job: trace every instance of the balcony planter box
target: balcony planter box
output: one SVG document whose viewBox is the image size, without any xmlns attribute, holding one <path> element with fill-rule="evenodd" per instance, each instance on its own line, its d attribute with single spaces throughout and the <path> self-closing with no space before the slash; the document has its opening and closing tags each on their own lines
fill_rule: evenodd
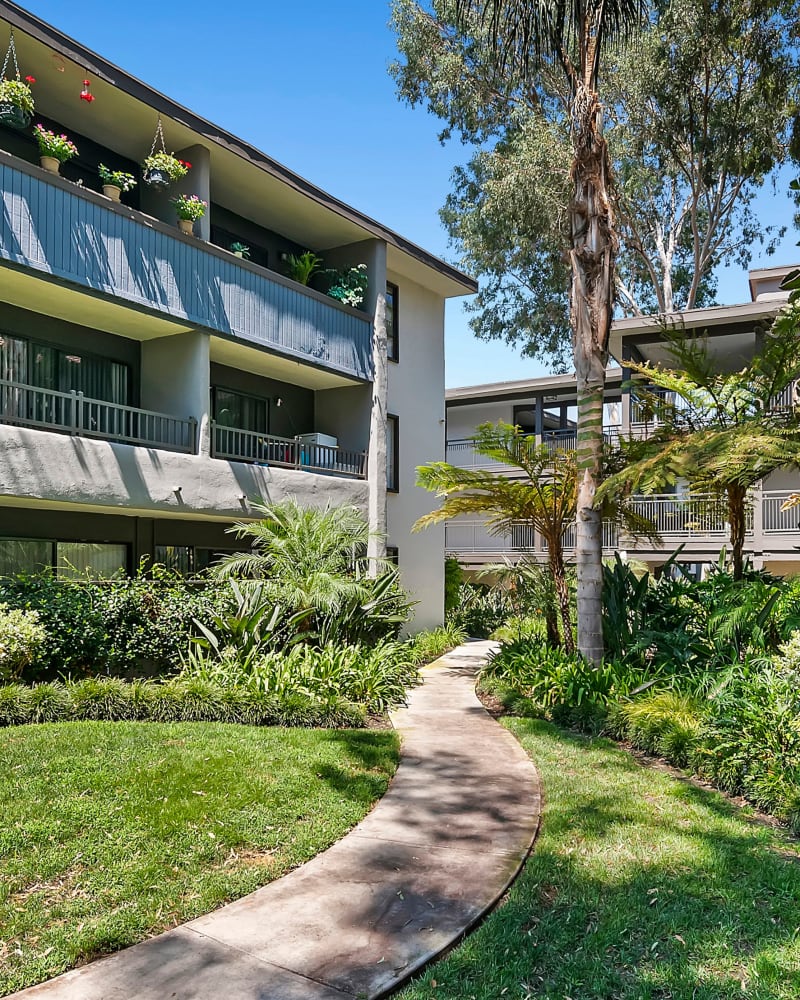
<svg viewBox="0 0 800 1000">
<path fill-rule="evenodd" d="M 9 127 L 20 130 L 28 127 L 33 116 L 17 105 L 7 102 L 2 102 L 0 105 L 0 123 Z"/>
<path fill-rule="evenodd" d="M 193 230 L 194 224 L 193 220 L 187 219 L 178 219 L 178 227 L 181 232 L 188 235 L 193 235 Z"/>
</svg>

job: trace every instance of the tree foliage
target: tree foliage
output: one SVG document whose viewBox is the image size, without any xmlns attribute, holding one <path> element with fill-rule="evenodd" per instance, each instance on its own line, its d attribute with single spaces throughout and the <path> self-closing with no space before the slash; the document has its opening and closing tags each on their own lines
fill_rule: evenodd
<svg viewBox="0 0 800 1000">
<path fill-rule="evenodd" d="M 620 309 L 631 314 L 690 308 L 714 302 L 716 266 L 730 262 L 746 268 L 757 246 L 770 251 L 779 233 L 761 224 L 753 210 L 753 199 L 787 159 L 799 91 L 798 50 L 800 11 L 797 0 L 654 0 L 647 29 L 632 47 L 611 50 L 602 77 L 608 140 L 616 179 L 615 204 L 620 242 L 617 288 Z M 481 290 L 470 306 L 472 328 L 481 339 L 504 339 L 564 370 L 569 366 L 568 262 L 571 137 L 568 117 L 569 83 L 552 58 L 533 76 L 518 61 L 503 57 L 513 43 L 508 24 L 467 18 L 456 31 L 455 0 L 393 0 L 393 19 L 401 58 L 392 67 L 400 96 L 413 105 L 422 104 L 442 121 L 441 140 L 457 136 L 474 150 L 467 163 L 455 169 L 451 192 L 441 214 L 462 265 L 482 277 Z M 494 27 L 504 32 L 499 54 L 490 43 Z M 559 5 L 526 5 L 543 11 Z"/>
<path fill-rule="evenodd" d="M 681 329 L 664 330 L 674 367 L 629 362 L 632 371 L 640 377 L 634 388 L 645 410 L 654 420 L 651 434 L 643 440 L 628 442 L 626 465 L 606 481 L 599 492 L 604 496 L 633 492 L 649 494 L 684 481 L 695 491 L 724 498 L 730 525 L 734 577 L 741 579 L 748 489 L 779 468 L 800 466 L 800 412 L 790 390 L 800 377 L 800 301 L 794 300 L 783 309 L 763 339 L 761 351 L 741 370 L 726 372 L 720 358 L 710 351 L 707 337 L 688 335 Z"/>
</svg>

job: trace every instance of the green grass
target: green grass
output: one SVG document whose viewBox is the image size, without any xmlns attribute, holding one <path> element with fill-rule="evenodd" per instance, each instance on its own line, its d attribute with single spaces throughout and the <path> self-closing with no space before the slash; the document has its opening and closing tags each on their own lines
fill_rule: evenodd
<svg viewBox="0 0 800 1000">
<path fill-rule="evenodd" d="M 545 806 L 541 833 L 533 855 L 503 904 L 450 957 L 434 965 L 402 995 L 403 1000 L 430 998 L 461 1000 L 725 1000 L 796 1000 L 800 993 L 800 843 L 750 820 L 721 796 L 641 766 L 607 740 L 582 738 L 537 720 L 510 719 L 505 721 L 539 767 L 544 787 Z"/>
<path fill-rule="evenodd" d="M 394 732 L 270 729 L 221 724 L 82 722 L 0 729 L 0 996 L 45 979 L 86 960 L 130 944 L 258 888 L 327 847 L 359 820 L 385 789 L 398 760 L 398 741 Z"/>
</svg>

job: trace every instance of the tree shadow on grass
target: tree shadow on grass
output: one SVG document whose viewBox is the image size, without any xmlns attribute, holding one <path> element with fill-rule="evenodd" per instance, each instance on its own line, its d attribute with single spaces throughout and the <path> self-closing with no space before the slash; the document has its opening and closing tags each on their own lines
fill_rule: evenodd
<svg viewBox="0 0 800 1000">
<path fill-rule="evenodd" d="M 362 730 L 331 730 L 324 734 L 325 741 L 337 746 L 337 756 L 345 761 L 350 760 L 355 767 L 367 769 L 366 774 L 362 769 L 358 774 L 344 766 L 329 764 L 320 765 L 317 772 L 335 791 L 353 801 L 368 804 L 381 796 L 386 790 L 388 778 L 394 771 L 399 760 L 399 744 L 396 734 L 392 731 Z"/>
<path fill-rule="evenodd" d="M 790 850 L 781 851 L 785 838 L 762 826 L 743 822 L 735 806 L 718 794 L 643 768 L 611 743 L 560 731 L 545 723 L 517 719 L 512 727 L 539 765 L 544 784 L 545 806 L 541 836 L 524 870 L 501 907 L 444 962 L 434 965 L 403 996 L 492 1000 L 502 995 L 543 1000 L 725 1000 L 735 996 L 769 1000 L 800 997 L 800 866 Z"/>
</svg>

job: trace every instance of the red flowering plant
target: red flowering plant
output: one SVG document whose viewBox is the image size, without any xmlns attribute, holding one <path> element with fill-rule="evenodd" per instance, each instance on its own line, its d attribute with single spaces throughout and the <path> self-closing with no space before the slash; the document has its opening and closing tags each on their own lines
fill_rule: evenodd
<svg viewBox="0 0 800 1000">
<path fill-rule="evenodd" d="M 172 154 L 162 150 L 154 153 L 144 159 L 143 165 L 146 181 L 147 175 L 150 171 L 166 174 L 170 181 L 174 182 L 185 177 L 191 167 L 191 163 L 180 159 Z"/>
</svg>

